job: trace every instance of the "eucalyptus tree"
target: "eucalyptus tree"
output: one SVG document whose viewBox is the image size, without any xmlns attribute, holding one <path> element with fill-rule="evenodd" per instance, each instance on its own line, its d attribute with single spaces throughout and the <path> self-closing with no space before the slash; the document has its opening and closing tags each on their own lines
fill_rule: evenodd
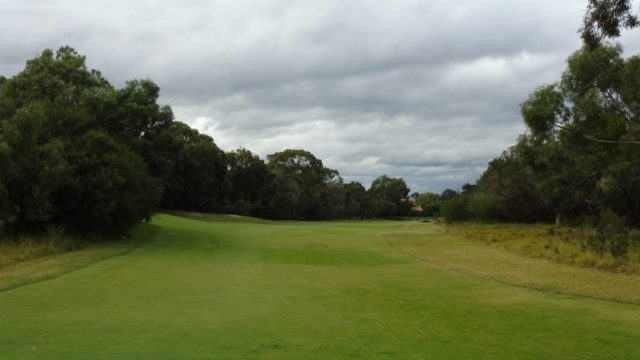
<svg viewBox="0 0 640 360">
<path fill-rule="evenodd" d="M 630 0 L 589 0 L 583 22 L 583 26 L 580 30 L 583 40 L 588 47 L 593 49 L 600 45 L 604 39 L 619 37 L 622 29 L 629 29 L 634 28 L 640 25 L 638 17 L 633 11 Z"/>
<path fill-rule="evenodd" d="M 564 174 L 564 183 L 568 183 L 573 195 L 580 194 L 581 201 L 591 208 L 595 206 L 610 208 L 620 215 L 625 215 L 633 224 L 640 224 L 640 200 L 637 196 L 640 191 L 640 113 L 640 56 L 622 59 L 622 50 L 619 45 L 598 47 L 594 49 L 585 48 L 573 54 L 568 60 L 568 66 L 559 83 L 542 87 L 535 91 L 521 107 L 524 120 L 534 138 L 543 146 L 558 155 L 549 154 L 548 171 L 557 174 Z M 560 187 L 561 181 L 554 181 L 551 176 L 544 180 L 551 183 L 546 188 Z M 552 159 L 569 154 L 570 161 L 557 161 L 554 167 Z"/>
</svg>

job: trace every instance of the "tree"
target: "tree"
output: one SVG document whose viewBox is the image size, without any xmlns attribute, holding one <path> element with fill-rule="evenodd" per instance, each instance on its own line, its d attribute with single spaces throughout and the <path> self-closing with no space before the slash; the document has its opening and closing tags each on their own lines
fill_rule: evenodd
<svg viewBox="0 0 640 360">
<path fill-rule="evenodd" d="M 583 26 L 580 30 L 584 42 L 590 49 L 594 49 L 600 45 L 605 38 L 619 37 L 621 29 L 628 29 L 637 27 L 640 24 L 637 16 L 632 13 L 631 0 L 589 0 L 587 10 L 584 17 Z"/>
<path fill-rule="evenodd" d="M 430 192 L 426 192 L 418 195 L 416 199 L 416 203 L 423 209 L 423 213 L 427 216 L 438 216 L 440 209 L 440 198 L 438 194 Z"/>
<path fill-rule="evenodd" d="M 315 219 L 328 218 L 331 213 L 328 208 L 331 204 L 327 203 L 329 185 L 341 181 L 338 172 L 324 167 L 322 161 L 309 152 L 301 149 L 290 149 L 268 155 L 268 166 L 276 177 L 276 195 L 272 205 L 277 208 L 284 206 L 291 206 L 290 210 L 275 209 L 274 213 L 292 216 L 287 218 Z M 278 203 L 278 199 L 283 202 Z"/>
<path fill-rule="evenodd" d="M 345 217 L 350 218 L 359 218 L 367 216 L 370 207 L 370 203 L 367 192 L 363 185 L 358 182 L 354 181 L 344 185 L 344 197 Z"/>
<path fill-rule="evenodd" d="M 385 175 L 382 175 L 374 180 L 371 185 L 368 192 L 372 202 L 372 207 L 374 210 L 374 216 L 381 216 L 385 217 L 398 216 L 406 216 L 411 208 L 411 203 L 406 199 L 410 191 L 405 182 L 402 178 L 391 178 Z"/>
<path fill-rule="evenodd" d="M 58 206 L 57 220 L 77 231 L 94 232 L 109 234 L 122 234 L 142 220 L 148 219 L 160 200 L 161 190 L 159 181 L 150 176 L 142 159 L 126 147 L 103 132 L 91 130 L 74 140 L 67 156 L 69 163 L 74 165 L 67 181 L 55 193 Z"/>
<path fill-rule="evenodd" d="M 640 57 L 635 56 L 628 59 L 622 59 L 620 46 L 602 46 L 592 50 L 585 48 L 573 54 L 568 61 L 568 66 L 560 83 L 540 88 L 522 105 L 522 112 L 525 122 L 534 138 L 539 144 L 547 176 L 542 177 L 541 186 L 546 188 L 545 194 L 554 194 L 553 189 L 563 189 L 561 194 L 552 195 L 557 199 L 550 201 L 556 209 L 572 202 L 571 208 L 584 208 L 579 212 L 595 211 L 597 207 L 607 207 L 621 211 L 617 214 L 625 216 L 633 223 L 640 224 L 640 200 L 631 195 L 640 181 L 634 169 L 640 161 L 640 90 Z M 595 192 L 596 187 L 609 189 Z M 619 196 L 606 196 L 614 192 Z"/>
<path fill-rule="evenodd" d="M 281 169 L 273 169 L 272 172 L 274 176 L 274 191 L 269 208 L 269 218 L 278 219 L 300 219 L 304 218 L 301 209 L 303 205 L 303 190 L 298 180 Z"/>
<path fill-rule="evenodd" d="M 442 206 L 442 213 L 447 223 L 451 223 L 460 222 L 471 220 L 471 214 L 469 208 L 469 196 L 458 196 L 444 202 Z"/>
<path fill-rule="evenodd" d="M 230 190 L 228 200 L 230 210 L 235 213 L 253 216 L 268 216 L 268 205 L 273 192 L 273 185 L 274 175 L 269 170 L 263 160 L 246 149 L 242 148 L 227 153 L 228 165 L 228 170 L 227 175 L 230 185 Z"/>
<path fill-rule="evenodd" d="M 225 153 L 218 148 L 211 137 L 200 133 L 181 122 L 173 122 L 167 130 L 174 153 L 168 156 L 173 169 L 164 184 L 165 190 L 162 202 L 162 207 L 169 209 L 204 211 L 218 211 L 223 208 L 229 187 L 226 176 L 227 170 L 227 162 Z"/>
<path fill-rule="evenodd" d="M 6 209 L 13 209 L 10 219 L 13 226 L 20 230 L 33 229 L 37 230 L 43 227 L 51 221 L 57 210 L 53 195 L 68 175 L 70 165 L 65 158 L 65 148 L 64 143 L 61 139 L 53 137 L 47 129 L 47 123 L 49 116 L 47 109 L 41 102 L 35 102 L 24 106 L 17 110 L 9 117 L 2 119 L 2 130 L 0 143 L 2 144 L 5 167 L 2 169 L 4 186 L 7 196 L 4 201 Z"/>
<path fill-rule="evenodd" d="M 460 194 L 456 191 L 451 189 L 446 189 L 440 194 L 439 199 L 442 201 L 447 201 L 452 199 L 458 196 Z"/>
<path fill-rule="evenodd" d="M 174 121 L 170 108 L 157 105 L 159 88 L 149 80 L 132 81 L 122 90 L 114 89 L 98 71 L 88 69 L 84 57 L 69 47 L 62 47 L 55 52 L 47 49 L 35 58 L 27 61 L 24 70 L 9 79 L 0 77 L 0 207 L 0 234 L 10 231 L 36 231 L 50 225 L 65 225 L 68 230 L 124 233 L 142 219 L 148 218 L 158 204 L 162 184 L 174 173 L 176 148 L 163 149 L 162 136 Z M 184 158 L 194 159 L 203 158 L 202 154 L 220 151 L 213 145 L 194 146 Z M 202 173 L 194 174 L 200 182 Z"/>
<path fill-rule="evenodd" d="M 472 214 L 484 220 L 495 221 L 528 222 L 549 221 L 552 217 L 542 198 L 538 186 L 540 182 L 544 177 L 539 166 L 537 167 L 540 156 L 538 144 L 534 142 L 527 136 L 520 136 L 518 143 L 490 162 L 488 167 L 478 181 L 476 195 L 471 197 Z"/>
</svg>

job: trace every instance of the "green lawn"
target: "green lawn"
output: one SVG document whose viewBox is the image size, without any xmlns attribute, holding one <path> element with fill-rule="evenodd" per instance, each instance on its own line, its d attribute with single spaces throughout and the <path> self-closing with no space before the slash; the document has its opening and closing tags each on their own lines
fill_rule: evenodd
<svg viewBox="0 0 640 360">
<path fill-rule="evenodd" d="M 161 230 L 154 241 L 147 242 L 132 251 L 51 279 L 0 292 L 0 359 L 638 359 L 640 352 L 640 306 L 538 291 L 466 275 L 426 261 L 397 247 L 394 234 L 438 231 L 432 224 L 383 221 L 351 222 L 260 222 L 214 217 L 157 215 L 153 221 Z"/>
</svg>

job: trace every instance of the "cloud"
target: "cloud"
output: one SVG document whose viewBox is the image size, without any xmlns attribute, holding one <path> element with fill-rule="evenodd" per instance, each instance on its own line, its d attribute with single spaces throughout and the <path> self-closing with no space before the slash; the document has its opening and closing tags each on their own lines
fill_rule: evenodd
<svg viewBox="0 0 640 360">
<path fill-rule="evenodd" d="M 437 191 L 475 181 L 490 160 L 512 144 L 524 128 L 519 113 L 519 105 L 535 87 L 558 80 L 567 56 L 581 45 L 577 33 L 586 1 L 523 0 L 449 1 L 440 0 L 356 1 L 234 0 L 177 2 L 173 1 L 0 1 L 0 47 L 0 74 L 11 76 L 42 49 L 70 45 L 86 56 L 89 66 L 100 70 L 115 86 L 122 86 L 127 79 L 150 78 L 161 86 L 161 102 L 171 105 L 178 119 L 210 135 L 225 151 L 243 146 L 262 156 L 289 148 L 306 148 L 323 160 L 326 166 L 338 169 L 346 180 L 357 180 L 367 184 L 381 174 L 405 177 L 413 191 Z M 624 39 L 631 49 L 640 49 L 640 39 L 631 32 Z"/>
</svg>

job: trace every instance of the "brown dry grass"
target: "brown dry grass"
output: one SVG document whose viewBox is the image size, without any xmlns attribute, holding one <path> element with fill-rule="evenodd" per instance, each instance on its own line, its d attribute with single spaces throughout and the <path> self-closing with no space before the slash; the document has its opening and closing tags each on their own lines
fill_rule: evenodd
<svg viewBox="0 0 640 360">
<path fill-rule="evenodd" d="M 560 253 L 570 246 L 548 233 L 548 226 L 536 225 L 483 225 L 469 224 L 450 226 L 430 224 L 416 224 L 404 227 L 402 231 L 396 231 L 383 234 L 389 244 L 427 262 L 442 268 L 505 283 L 555 292 L 571 294 L 640 304 L 640 275 L 632 272 L 632 264 L 626 264 L 627 272 L 604 271 L 595 267 L 584 267 L 583 264 L 560 263 L 553 260 L 546 247 L 550 241 L 551 254 L 556 254 L 554 247 L 558 246 Z M 585 257 L 593 256 L 587 253 Z"/>
<path fill-rule="evenodd" d="M 470 239 L 479 241 L 485 244 L 505 249 L 526 256 L 546 259 L 565 264 L 602 270 L 617 272 L 640 273 L 640 233 L 636 232 L 629 235 L 631 242 L 628 253 L 621 257 L 615 257 L 609 252 L 598 253 L 590 248 L 587 239 L 595 234 L 595 230 L 591 228 L 569 227 L 558 228 L 548 224 L 487 224 L 465 223 L 467 224 L 448 225 L 445 231 Z"/>
</svg>

